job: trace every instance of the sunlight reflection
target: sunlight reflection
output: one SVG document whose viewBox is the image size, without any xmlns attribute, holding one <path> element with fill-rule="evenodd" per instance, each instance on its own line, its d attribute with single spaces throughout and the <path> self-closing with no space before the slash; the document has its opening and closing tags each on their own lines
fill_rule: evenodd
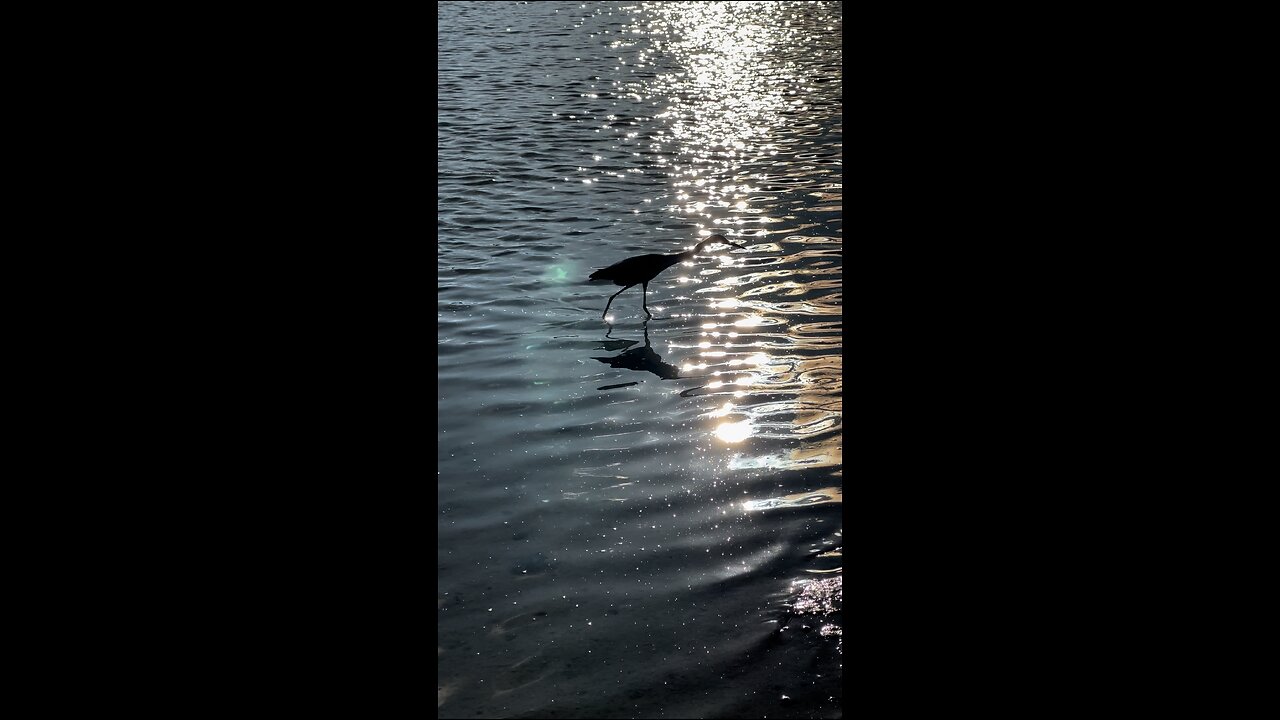
<svg viewBox="0 0 1280 720">
<path fill-rule="evenodd" d="M 793 494 L 781 497 L 747 501 L 743 503 L 744 510 L 750 512 L 789 507 L 803 507 L 820 504 L 831 503 L 842 503 L 842 489 L 838 487 L 828 487 L 817 490 Z"/>
<path fill-rule="evenodd" d="M 803 447 L 788 451 L 749 457 L 740 455 L 736 455 L 730 459 L 728 467 L 732 470 L 765 469 L 786 470 L 795 470 L 807 468 L 832 467 L 842 467 L 842 441 L 840 435 L 823 440 L 815 440 Z"/>
<path fill-rule="evenodd" d="M 640 6 L 660 32 L 652 34 L 656 55 L 670 59 L 676 71 L 656 76 L 648 87 L 661 127 L 642 135 L 643 149 L 669 179 L 666 211 L 681 222 L 695 224 L 701 237 L 719 233 L 749 249 L 708 253 L 673 279 L 680 291 L 702 300 L 690 328 L 701 328 L 679 339 L 681 375 L 702 384 L 682 389 L 687 397 L 718 396 L 700 415 L 719 442 L 733 444 L 752 438 L 757 457 L 733 458 L 729 468 L 804 469 L 833 466 L 838 477 L 840 461 L 840 251 L 838 231 L 823 224 L 840 213 L 839 149 L 820 133 L 839 134 L 839 102 L 828 100 L 839 76 L 815 77 L 791 48 L 804 30 L 793 23 L 798 7 L 786 3 L 652 2 Z M 805 5 L 805 12 L 826 13 L 823 5 Z"/>
<path fill-rule="evenodd" d="M 735 423 L 722 423 L 715 431 L 716 436 L 723 441 L 730 443 L 735 443 L 740 442 L 751 436 L 753 428 L 750 419 Z"/>
<path fill-rule="evenodd" d="M 677 157 L 696 157 L 695 166 L 675 165 L 673 174 L 694 179 L 676 183 L 677 187 L 690 188 L 675 197 L 685 205 L 672 209 L 708 217 L 707 208 L 728 208 L 737 213 L 750 213 L 750 199 L 744 178 L 733 175 L 747 163 L 757 162 L 777 151 L 771 139 L 776 129 L 787 124 L 791 88 L 806 81 L 797 75 L 794 63 L 778 61 L 774 45 L 784 41 L 790 31 L 784 24 L 787 10 L 779 3 L 664 2 L 645 5 L 663 23 L 679 29 L 664 52 L 681 60 L 686 72 L 671 75 L 666 91 L 668 106 L 658 117 L 671 120 L 670 131 L 661 141 L 678 143 L 683 151 Z M 690 197 L 690 191 L 703 197 Z"/>
</svg>

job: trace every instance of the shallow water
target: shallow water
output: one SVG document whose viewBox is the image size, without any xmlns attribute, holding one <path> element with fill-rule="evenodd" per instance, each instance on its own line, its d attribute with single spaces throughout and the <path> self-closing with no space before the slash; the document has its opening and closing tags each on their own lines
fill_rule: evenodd
<svg viewBox="0 0 1280 720">
<path fill-rule="evenodd" d="M 438 700 L 440 717 L 839 717 L 842 656 L 839 608 L 842 465 L 842 131 L 840 3 L 557 3 L 439 3 L 438 332 L 439 353 Z M 660 274 L 648 287 L 646 319 L 639 285 L 617 296 L 605 321 L 600 314 L 618 285 L 586 281 L 591 272 L 637 254 L 682 252 L 715 231 L 747 249 L 717 246 Z"/>
</svg>

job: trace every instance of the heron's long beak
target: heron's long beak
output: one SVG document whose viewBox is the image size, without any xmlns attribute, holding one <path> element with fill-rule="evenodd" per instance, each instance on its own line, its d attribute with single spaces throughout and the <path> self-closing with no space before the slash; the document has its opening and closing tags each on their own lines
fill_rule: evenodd
<svg viewBox="0 0 1280 720">
<path fill-rule="evenodd" d="M 726 240 L 726 244 L 736 247 L 740 249 L 747 249 L 746 247 L 736 243 L 727 241 Z"/>
</svg>

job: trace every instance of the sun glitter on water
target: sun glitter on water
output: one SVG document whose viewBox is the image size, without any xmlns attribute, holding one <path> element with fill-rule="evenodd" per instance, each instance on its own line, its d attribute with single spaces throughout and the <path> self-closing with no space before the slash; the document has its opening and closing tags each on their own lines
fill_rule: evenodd
<svg viewBox="0 0 1280 720">
<path fill-rule="evenodd" d="M 717 427 L 715 433 L 717 437 L 726 442 L 731 443 L 741 442 L 751 435 L 753 431 L 751 421 L 747 420 L 735 423 L 723 423 Z"/>
</svg>

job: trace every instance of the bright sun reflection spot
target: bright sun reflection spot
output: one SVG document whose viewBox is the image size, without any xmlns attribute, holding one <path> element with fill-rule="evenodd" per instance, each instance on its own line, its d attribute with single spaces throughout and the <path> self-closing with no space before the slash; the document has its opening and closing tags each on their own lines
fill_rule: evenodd
<svg viewBox="0 0 1280 720">
<path fill-rule="evenodd" d="M 764 319 L 758 315 L 752 315 L 735 321 L 734 325 L 740 327 L 754 327 L 760 325 L 764 322 Z"/>
<path fill-rule="evenodd" d="M 726 442 L 731 443 L 741 442 L 751 435 L 753 431 L 750 420 L 745 420 L 737 423 L 723 423 L 717 427 L 715 433 L 717 437 Z"/>
</svg>

